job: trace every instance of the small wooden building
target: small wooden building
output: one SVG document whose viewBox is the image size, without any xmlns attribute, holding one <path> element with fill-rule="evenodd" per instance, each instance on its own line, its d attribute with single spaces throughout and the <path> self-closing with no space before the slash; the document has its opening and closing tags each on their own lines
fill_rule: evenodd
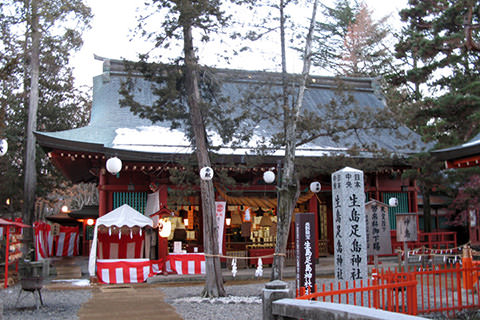
<svg viewBox="0 0 480 320">
<path fill-rule="evenodd" d="M 172 183 L 171 171 L 184 169 L 184 162 L 192 155 L 192 146 L 182 130 L 171 130 L 168 122 L 152 122 L 134 115 L 129 108 L 120 107 L 119 89 L 128 76 L 122 61 L 103 59 L 103 74 L 94 78 L 93 91 L 93 102 L 90 121 L 85 127 L 58 132 L 36 132 L 37 141 L 48 154 L 50 161 L 72 182 L 94 182 L 98 184 L 99 198 L 98 211 L 99 217 L 125 203 L 145 214 L 149 214 L 146 200 L 155 192 L 158 196 L 159 205 L 175 212 L 178 219 L 177 228 L 186 230 L 181 236 L 187 251 L 202 250 L 202 214 L 198 190 L 180 200 L 172 194 L 186 186 Z M 267 156 L 260 158 L 251 143 L 233 147 L 219 143 L 214 151 L 215 157 L 212 166 L 215 172 L 235 178 L 238 183 L 233 187 L 216 184 L 216 199 L 227 202 L 227 217 L 231 222 L 225 233 L 225 249 L 239 254 L 262 255 L 265 249 L 273 250 L 276 201 L 275 185 L 263 182 L 263 173 L 273 167 L 277 175 L 282 163 L 283 150 L 270 150 Z M 367 200 L 374 199 L 388 203 L 388 198 L 397 197 L 400 206 L 390 209 L 390 226 L 395 229 L 395 212 L 417 212 L 417 190 L 414 181 L 402 180 L 401 173 L 406 166 L 403 160 L 408 155 L 426 149 L 420 137 L 405 127 L 351 130 L 342 134 L 340 140 L 327 136 L 320 136 L 296 148 L 296 158 L 312 159 L 315 165 L 322 166 L 322 159 L 351 156 L 353 148 L 358 159 L 385 158 L 387 153 L 391 159 L 388 166 L 365 174 Z M 386 113 L 384 100 L 378 92 L 376 82 L 372 79 L 342 79 L 346 93 L 354 99 L 343 106 L 343 100 L 339 96 L 338 79 L 329 77 L 311 77 L 305 96 L 303 111 L 327 115 L 323 107 L 335 100 L 339 106 L 338 115 L 346 119 L 352 115 L 353 104 Z M 333 232 L 330 175 L 320 175 L 302 180 L 302 190 L 297 207 L 297 212 L 314 212 L 316 217 L 317 245 L 316 256 L 333 252 Z M 232 70 L 209 70 L 222 79 L 220 92 L 227 97 L 224 108 L 225 112 L 233 112 L 243 93 L 255 87 L 257 94 L 263 87 L 280 91 L 279 74 Z M 152 83 L 138 76 L 135 80 L 135 96 L 141 104 L 151 105 L 157 99 L 152 92 Z M 255 127 L 253 137 L 257 139 L 264 137 L 268 139 L 283 129 L 280 124 L 276 127 L 264 122 Z M 121 171 L 114 176 L 105 170 L 106 160 L 114 156 L 120 158 L 123 165 Z M 311 181 L 321 181 L 322 191 L 316 195 L 307 190 Z M 376 146 L 368 150 L 358 147 L 365 145 Z M 248 209 L 252 215 L 250 222 L 245 216 Z M 207 127 L 209 134 L 215 134 L 214 128 Z M 293 228 L 291 228 L 291 243 L 293 243 Z M 394 230 L 391 239 L 396 239 Z"/>
</svg>

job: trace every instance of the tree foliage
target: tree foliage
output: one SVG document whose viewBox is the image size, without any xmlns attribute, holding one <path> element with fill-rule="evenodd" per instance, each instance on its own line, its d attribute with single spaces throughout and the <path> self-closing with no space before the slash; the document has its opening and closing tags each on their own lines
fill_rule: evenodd
<svg viewBox="0 0 480 320">
<path fill-rule="evenodd" d="M 90 9 L 80 1 L 55 1 L 39 1 L 39 20 L 41 29 L 40 56 L 39 100 L 37 129 L 41 131 L 59 131 L 87 124 L 90 105 L 90 98 L 86 92 L 74 87 L 72 71 L 68 64 L 72 51 L 78 50 L 82 44 L 81 33 L 89 24 L 91 17 Z M 0 27 L 2 31 L 0 37 L 0 112 L 1 116 L 0 135 L 8 141 L 9 149 L 6 155 L 0 159 L 0 182 L 2 186 L 0 193 L 0 202 L 5 204 L 5 199 L 11 199 L 11 209 L 19 211 L 23 194 L 23 180 L 25 136 L 24 128 L 26 127 L 28 103 L 28 94 L 30 86 L 29 64 L 30 58 L 30 12 L 29 2 L 11 0 L 0 3 Z M 38 196 L 47 193 L 61 179 L 41 150 L 37 147 L 37 171 L 39 175 Z"/>
<path fill-rule="evenodd" d="M 395 73 L 389 75 L 390 84 L 397 90 L 393 100 L 397 105 L 397 111 L 411 128 L 422 135 L 423 139 L 435 143 L 437 148 L 461 144 L 471 139 L 480 131 L 479 122 L 480 111 L 479 72 L 478 64 L 480 56 L 478 51 L 472 50 L 472 46 L 478 39 L 477 25 L 479 20 L 479 5 L 477 1 L 462 0 L 422 1 L 410 0 L 407 7 L 399 13 L 404 24 L 396 45 L 396 56 L 402 63 Z M 412 159 L 414 174 L 424 198 L 425 231 L 429 231 L 429 195 L 440 192 L 455 197 L 455 193 L 460 189 L 463 175 L 460 171 L 441 173 L 441 163 L 430 155 L 421 155 Z"/>
<path fill-rule="evenodd" d="M 480 131 L 479 122 L 480 111 L 479 72 L 479 52 L 467 48 L 465 34 L 465 18 L 472 14 L 471 23 L 477 23 L 480 18 L 478 10 L 480 4 L 465 0 L 429 1 L 417 1 L 411 0 L 408 7 L 400 12 L 401 17 L 405 24 L 400 40 L 396 46 L 396 56 L 401 59 L 405 59 L 411 62 L 404 70 L 399 77 L 393 77 L 395 83 L 413 84 L 416 89 L 410 96 L 410 109 L 408 103 L 406 106 L 411 115 L 411 125 L 428 140 L 437 141 L 439 147 L 459 144 L 469 140 Z"/>
<path fill-rule="evenodd" d="M 154 122 L 169 121 L 172 128 L 181 128 L 191 140 L 196 154 L 198 167 L 211 166 L 209 151 L 213 144 L 209 136 L 213 130 L 219 132 L 223 142 L 239 137 L 235 127 L 236 122 L 245 117 L 242 113 L 233 117 L 219 108 L 225 106 L 226 99 L 220 96 L 218 88 L 219 84 L 206 68 L 200 68 L 196 51 L 200 42 L 207 42 L 212 34 L 218 34 L 221 28 L 227 25 L 230 17 L 222 8 L 230 1 L 210 0 L 195 1 L 179 0 L 164 1 L 154 0 L 146 5 L 147 15 L 139 19 L 139 33 L 148 40 L 153 40 L 152 48 L 164 52 L 175 46 L 182 49 L 165 64 L 161 57 L 152 57 L 151 53 L 141 55 L 139 63 L 133 65 L 134 70 L 141 70 L 144 77 L 152 83 L 152 90 L 158 98 L 152 106 L 139 104 L 135 98 L 135 79 L 129 79 L 122 87 L 123 99 L 120 104 L 130 107 L 133 112 Z M 217 226 L 215 216 L 213 185 L 211 181 L 200 181 L 202 202 L 204 247 L 206 254 L 206 281 L 203 295 L 208 297 L 225 295 L 218 256 Z M 149 29 L 148 17 L 163 17 L 160 28 Z M 248 3 L 248 1 L 231 1 L 235 3 Z M 150 59 L 154 59 L 155 64 L 150 64 Z"/>
<path fill-rule="evenodd" d="M 471 175 L 463 181 L 462 185 L 458 185 L 458 192 L 453 199 L 452 203 L 450 204 L 450 208 L 451 224 L 460 226 L 464 226 L 468 225 L 471 210 L 479 210 L 480 206 L 480 176 L 477 169 L 476 174 Z"/>
<path fill-rule="evenodd" d="M 323 4 L 323 17 L 316 25 L 314 64 L 330 73 L 337 75 L 359 77 L 379 77 L 390 71 L 392 60 L 392 54 L 388 47 L 390 30 L 387 24 L 388 17 L 384 17 L 377 21 L 372 20 L 372 11 L 363 3 L 347 0 L 337 0 L 332 8 Z"/>
</svg>

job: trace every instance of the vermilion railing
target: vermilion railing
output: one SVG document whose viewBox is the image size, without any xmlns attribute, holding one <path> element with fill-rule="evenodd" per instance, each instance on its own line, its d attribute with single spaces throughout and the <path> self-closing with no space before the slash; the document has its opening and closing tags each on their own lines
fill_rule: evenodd
<svg viewBox="0 0 480 320">
<path fill-rule="evenodd" d="M 357 281 L 339 283 L 335 286 L 331 282 L 329 286 L 323 284 L 320 291 L 305 295 L 305 289 L 301 288 L 297 299 L 304 299 L 308 300 L 312 299 L 321 301 L 350 304 L 396 312 L 400 312 L 413 315 L 417 314 L 416 309 L 409 306 L 416 306 L 416 301 L 412 300 L 417 298 L 415 293 L 417 282 L 412 274 L 405 281 L 393 282 L 383 279 L 373 278 L 366 281 L 361 280 Z"/>
<path fill-rule="evenodd" d="M 457 236 L 456 232 L 446 232 L 439 231 L 435 232 L 418 232 L 418 241 L 412 242 L 407 242 L 408 248 L 413 249 L 417 248 L 424 247 L 431 249 L 449 249 L 457 247 Z M 392 231 L 392 249 L 394 253 L 398 249 L 403 250 L 403 242 L 396 241 L 396 233 Z"/>
<path fill-rule="evenodd" d="M 361 306 L 414 315 L 420 314 L 439 313 L 452 316 L 458 311 L 468 309 L 480 309 L 480 288 L 478 278 L 480 274 L 480 266 L 474 263 L 470 264 L 464 263 L 463 267 L 458 264 L 453 265 L 435 266 L 427 268 L 417 268 L 412 267 L 407 270 L 387 269 L 372 272 L 372 278 L 365 281 L 347 282 L 325 285 L 315 288 L 315 292 L 307 295 L 304 288 L 300 288 L 297 299 L 312 299 L 331 302 L 351 304 Z"/>
</svg>

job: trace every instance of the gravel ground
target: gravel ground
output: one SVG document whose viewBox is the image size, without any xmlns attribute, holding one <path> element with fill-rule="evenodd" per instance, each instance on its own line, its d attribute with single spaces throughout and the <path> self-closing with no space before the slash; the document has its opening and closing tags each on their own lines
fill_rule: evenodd
<svg viewBox="0 0 480 320">
<path fill-rule="evenodd" d="M 180 287 L 172 286 L 167 286 L 158 288 L 165 294 L 165 301 L 175 307 L 178 313 L 186 320 L 208 320 L 212 319 L 219 320 L 229 320 L 233 319 L 242 320 L 253 320 L 262 319 L 262 302 L 261 297 L 265 282 L 251 284 L 225 285 L 225 289 L 227 293 L 228 297 L 215 299 L 204 299 L 200 297 L 202 291 L 205 286 L 201 285 Z M 289 282 L 289 288 L 294 287 L 294 282 Z"/>
<path fill-rule="evenodd" d="M 212 299 L 201 298 L 201 293 L 204 287 L 204 283 L 196 284 L 165 284 L 155 288 L 165 293 L 165 301 L 174 307 L 179 315 L 186 320 L 228 320 L 232 319 L 241 320 L 253 320 L 262 319 L 262 291 L 266 282 L 260 281 L 255 283 L 250 282 L 228 283 L 224 285 L 227 293 L 227 297 Z M 21 287 L 19 284 L 0 291 L 0 299 L 3 304 L 3 319 L 42 320 L 73 320 L 78 319 L 77 314 L 81 306 L 91 298 L 92 294 L 91 290 L 87 288 L 63 290 L 50 290 L 46 288 L 41 289 L 44 304 L 37 311 L 33 295 L 28 292 L 22 292 L 21 299 L 16 307 L 17 297 Z M 324 283 L 330 283 L 333 279 L 317 279 L 317 285 L 321 286 Z M 294 281 L 287 281 L 290 289 L 295 287 Z M 480 319 L 479 317 L 467 316 L 460 319 Z M 436 319 L 443 319 L 443 317 L 432 317 Z"/>
<path fill-rule="evenodd" d="M 37 310 L 35 305 L 35 301 L 32 293 L 23 291 L 17 306 L 16 303 L 20 289 L 20 284 L 16 285 L 0 291 L 0 298 L 3 303 L 3 320 L 16 320 L 20 319 L 25 320 L 45 320 L 62 319 L 69 320 L 78 319 L 77 313 L 83 303 L 89 300 L 91 296 L 91 291 L 87 289 L 67 290 L 49 290 L 45 288 L 41 290 L 42 298 L 44 305 Z"/>
<path fill-rule="evenodd" d="M 228 297 L 215 299 L 204 299 L 200 297 L 203 289 L 203 284 L 174 286 L 169 285 L 158 287 L 165 295 L 165 301 L 175 307 L 178 313 L 186 320 L 194 320 L 213 319 L 217 320 L 246 319 L 253 320 L 262 318 L 261 297 L 264 281 L 252 284 L 226 285 L 225 287 Z M 77 313 L 83 303 L 89 300 L 92 295 L 91 289 L 55 290 L 49 290 L 44 287 L 41 291 L 44 305 L 36 309 L 34 296 L 29 292 L 23 292 L 17 306 L 16 302 L 20 288 L 19 284 L 0 291 L 0 298 L 3 304 L 3 319 L 8 320 L 12 319 L 33 320 L 71 320 L 78 319 Z M 290 286 L 295 285 L 292 281 Z"/>
</svg>

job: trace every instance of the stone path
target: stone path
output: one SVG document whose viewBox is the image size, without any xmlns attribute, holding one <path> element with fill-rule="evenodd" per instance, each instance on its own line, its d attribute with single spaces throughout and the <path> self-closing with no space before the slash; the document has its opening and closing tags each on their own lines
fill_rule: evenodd
<svg viewBox="0 0 480 320">
<path fill-rule="evenodd" d="M 109 286 L 104 286 L 93 289 L 92 296 L 90 300 L 83 304 L 78 313 L 79 320 L 100 320 L 113 319 L 117 320 L 128 319 L 142 319 L 146 320 L 155 319 L 160 320 L 164 319 L 175 320 L 181 320 L 182 318 L 176 312 L 174 307 L 164 302 L 164 296 L 161 291 L 150 286 L 118 285 L 113 285 Z"/>
</svg>

